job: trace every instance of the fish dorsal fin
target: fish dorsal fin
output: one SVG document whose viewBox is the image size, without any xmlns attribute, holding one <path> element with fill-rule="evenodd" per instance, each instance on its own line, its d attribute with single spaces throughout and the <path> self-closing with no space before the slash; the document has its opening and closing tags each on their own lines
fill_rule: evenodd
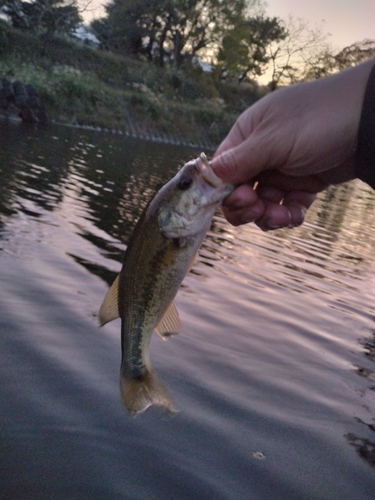
<svg viewBox="0 0 375 500">
<path fill-rule="evenodd" d="M 119 318 L 118 298 L 119 290 L 119 277 L 118 275 L 110 288 L 107 293 L 100 308 L 98 318 L 99 325 L 100 327 L 113 320 Z"/>
<path fill-rule="evenodd" d="M 179 315 L 177 308 L 174 301 L 170 305 L 162 318 L 158 324 L 155 329 L 156 331 L 164 340 L 169 337 L 177 334 L 180 332 L 181 326 Z"/>
</svg>

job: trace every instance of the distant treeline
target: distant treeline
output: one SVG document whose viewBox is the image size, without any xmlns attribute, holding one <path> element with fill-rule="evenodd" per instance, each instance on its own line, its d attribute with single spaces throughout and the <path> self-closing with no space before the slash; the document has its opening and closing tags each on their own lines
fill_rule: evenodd
<svg viewBox="0 0 375 500">
<path fill-rule="evenodd" d="M 328 36 L 320 27 L 312 29 L 305 20 L 289 18 L 267 17 L 266 6 L 262 0 L 232 0 L 228 2 L 216 0 L 111 0 L 105 7 L 105 16 L 92 22 L 88 29 L 95 38 L 100 48 L 120 54 L 139 58 L 162 67 L 186 68 L 206 62 L 217 79 L 254 80 L 265 74 L 269 75 L 269 86 L 272 91 L 279 86 L 320 77 L 357 63 L 375 55 L 375 40 L 363 40 L 335 52 L 328 43 Z M 0 0 L 0 8 L 15 28 L 31 32 L 43 39 L 45 43 L 58 34 L 73 36 L 82 25 L 82 17 L 91 6 L 90 2 L 78 4 L 76 0 Z"/>
<path fill-rule="evenodd" d="M 24 99 L 23 116 L 30 118 L 30 103 L 35 97 L 27 90 L 33 88 L 53 120 L 65 123 L 84 125 L 122 131 L 128 134 L 171 141 L 214 146 L 220 142 L 241 112 L 266 93 L 291 83 L 319 78 L 360 62 L 375 55 L 375 41 L 367 40 L 353 44 L 337 52 L 331 49 L 321 29 L 312 29 L 302 20 L 269 18 L 260 1 L 233 0 L 229 2 L 217 0 L 113 0 L 105 7 L 105 15 L 88 26 L 82 25 L 82 17 L 85 13 L 75 0 L 0 0 L 0 76 L 17 88 L 17 101 Z M 267 74 L 268 85 L 259 85 L 259 77 L 263 82 Z"/>
</svg>

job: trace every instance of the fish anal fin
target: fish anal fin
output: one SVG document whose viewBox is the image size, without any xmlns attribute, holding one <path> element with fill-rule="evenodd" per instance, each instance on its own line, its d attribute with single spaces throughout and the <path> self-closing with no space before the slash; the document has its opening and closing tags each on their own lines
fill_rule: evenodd
<svg viewBox="0 0 375 500">
<path fill-rule="evenodd" d="M 181 329 L 181 324 L 178 311 L 174 300 L 170 305 L 155 329 L 156 331 L 164 340 L 169 337 L 175 335 L 179 333 Z"/>
<path fill-rule="evenodd" d="M 98 316 L 98 321 L 100 327 L 113 320 L 119 318 L 118 298 L 119 288 L 119 277 L 118 275 L 110 288 L 107 293 L 100 308 Z"/>
</svg>

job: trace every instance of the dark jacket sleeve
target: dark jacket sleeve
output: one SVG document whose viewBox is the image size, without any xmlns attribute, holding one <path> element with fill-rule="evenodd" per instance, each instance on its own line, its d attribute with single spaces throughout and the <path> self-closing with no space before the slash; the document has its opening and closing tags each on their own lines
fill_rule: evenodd
<svg viewBox="0 0 375 500">
<path fill-rule="evenodd" d="M 365 92 L 364 97 L 360 121 L 358 133 L 358 140 L 355 164 L 356 176 L 363 181 L 369 184 L 375 190 L 375 64 L 369 77 Z"/>
</svg>

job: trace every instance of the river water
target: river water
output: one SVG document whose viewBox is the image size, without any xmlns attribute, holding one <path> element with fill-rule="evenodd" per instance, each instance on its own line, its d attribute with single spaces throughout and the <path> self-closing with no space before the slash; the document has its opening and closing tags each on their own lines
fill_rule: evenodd
<svg viewBox="0 0 375 500">
<path fill-rule="evenodd" d="M 2 122 L 0 126 L 0 393 L 1 450 L 0 493 L 1 500 L 114 500 L 118 499 L 267 500 L 370 500 L 375 496 L 375 339 L 374 327 L 375 267 L 375 193 L 360 181 L 330 189 L 319 197 L 301 228 L 264 233 L 252 225 L 233 228 L 217 213 L 196 263 L 176 296 L 182 323 L 182 334 L 165 342 L 153 335 L 150 357 L 180 412 L 171 418 L 151 409 L 134 419 L 127 414 L 119 394 L 120 320 L 97 329 L 97 312 L 106 291 L 120 269 L 123 252 L 136 219 L 155 189 L 169 179 L 185 161 L 198 155 L 198 150 L 132 139 L 123 136 L 52 125 L 42 128 Z"/>
</svg>

